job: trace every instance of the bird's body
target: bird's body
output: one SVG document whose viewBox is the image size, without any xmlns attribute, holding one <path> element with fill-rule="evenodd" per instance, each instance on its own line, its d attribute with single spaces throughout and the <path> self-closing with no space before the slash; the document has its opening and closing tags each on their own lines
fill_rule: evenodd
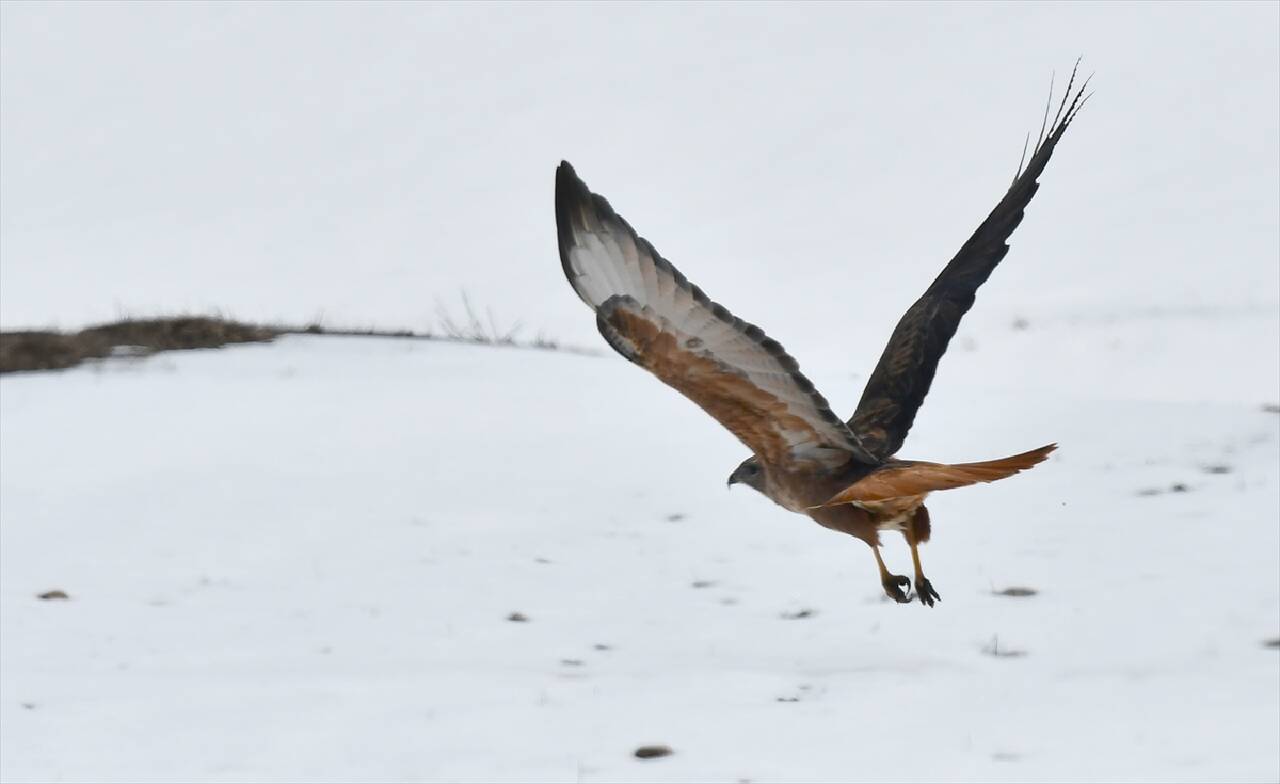
<svg viewBox="0 0 1280 784">
<path fill-rule="evenodd" d="M 911 581 L 888 571 L 879 553 L 880 531 L 900 531 L 911 545 L 917 594 L 926 605 L 940 598 L 922 571 L 916 546 L 930 538 L 932 526 L 924 501 L 931 492 L 1005 478 L 1045 460 L 1054 444 L 1001 459 L 976 463 L 944 464 L 897 459 L 896 455 L 932 382 L 937 365 L 979 287 L 1009 250 L 1006 242 L 1038 187 L 1036 180 L 1083 101 L 1083 88 L 1072 96 L 1070 83 L 1057 116 L 1002 200 L 922 296 L 900 319 L 851 419 L 840 421 L 780 345 L 708 298 L 667 261 L 563 162 L 557 172 L 556 213 L 562 268 L 575 291 L 596 312 L 598 328 L 610 346 L 692 400 L 739 438 L 754 453 L 731 474 L 729 484 L 748 484 L 787 510 L 806 515 L 822 526 L 857 537 L 873 548 L 885 592 L 902 603 L 911 600 L 902 590 Z"/>
</svg>

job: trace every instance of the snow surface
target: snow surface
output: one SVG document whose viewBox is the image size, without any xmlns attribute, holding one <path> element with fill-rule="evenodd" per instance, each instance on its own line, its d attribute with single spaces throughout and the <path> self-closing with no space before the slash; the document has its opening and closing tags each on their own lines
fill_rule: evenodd
<svg viewBox="0 0 1280 784">
<path fill-rule="evenodd" d="M 1058 440 L 1052 461 L 1006 482 L 936 495 L 924 567 L 945 600 L 934 609 L 885 603 L 868 549 L 723 482 L 745 452 L 716 422 L 621 359 L 416 342 L 311 337 L 0 378 L 0 781 L 755 780 L 1278 780 L 1280 766 L 1280 616 L 1280 417 L 1262 408 L 1280 402 L 1280 4 L 943 4 L 939 5 L 63 4 L 0 2 L 0 323 L 5 329 L 216 307 L 239 317 L 423 329 L 464 287 L 479 306 L 575 345 L 604 346 L 558 268 L 551 205 L 554 166 L 564 157 L 696 284 L 783 343 L 840 413 L 851 410 L 894 322 L 1002 194 L 1056 70 L 1083 54 L 1098 91 L 1060 146 L 1010 251 L 961 327 L 903 453 L 931 460 L 985 460 Z M 674 756 L 640 762 L 633 750 L 668 743 Z M 906 546 L 889 542 L 890 566 L 909 574 Z M 1008 586 L 1038 590 L 1025 599 L 993 595 Z"/>
<path fill-rule="evenodd" d="M 1280 390 L 1246 373 L 1222 380 L 1213 398 L 1179 390 L 1183 352 L 1167 333 L 1277 334 L 1276 314 L 1130 318 L 1108 348 L 1068 321 L 966 335 L 976 347 L 955 349 L 905 453 L 937 459 L 991 458 L 1056 439 L 1063 447 L 1047 464 L 1006 482 L 933 496 L 935 536 L 921 556 L 944 601 L 932 609 L 884 602 L 868 548 L 723 482 L 744 451 L 706 415 L 621 359 L 390 340 L 290 337 L 271 345 L 179 353 L 0 380 L 0 719 L 4 781 L 742 780 L 1274 780 L 1280 772 L 1280 655 L 1263 644 L 1280 633 L 1280 417 L 1260 408 Z M 1051 389 L 1018 363 L 1033 353 L 1073 363 L 1081 355 L 1154 369 L 1170 388 L 1128 390 L 1077 371 Z M 640 762 L 631 751 L 651 742 L 671 745 L 673 757 Z M 886 548 L 892 567 L 910 573 L 907 549 L 895 539 Z M 1026 599 L 992 595 L 1015 585 L 1040 592 Z M 57 587 L 70 601 L 38 601 L 34 594 Z M 853 403 L 852 386 L 831 395 L 840 409 Z"/>
</svg>

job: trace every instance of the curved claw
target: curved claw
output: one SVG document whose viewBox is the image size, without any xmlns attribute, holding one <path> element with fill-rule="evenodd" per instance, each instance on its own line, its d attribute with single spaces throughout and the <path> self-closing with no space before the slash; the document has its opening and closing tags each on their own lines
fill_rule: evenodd
<svg viewBox="0 0 1280 784">
<path fill-rule="evenodd" d="M 936 600 L 941 602 L 941 597 L 933 587 L 928 579 L 923 577 L 918 577 L 916 583 L 917 595 L 923 605 L 932 607 Z"/>
<path fill-rule="evenodd" d="M 909 594 L 911 586 L 911 582 L 908 577 L 901 575 L 888 575 L 882 583 L 885 593 L 894 600 L 899 603 L 909 603 L 912 599 Z M 907 589 L 908 594 L 903 592 L 903 588 Z"/>
</svg>

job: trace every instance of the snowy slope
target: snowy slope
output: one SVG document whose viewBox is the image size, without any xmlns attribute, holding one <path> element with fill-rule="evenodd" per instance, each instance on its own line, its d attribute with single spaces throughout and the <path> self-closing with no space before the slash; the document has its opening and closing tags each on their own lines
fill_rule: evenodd
<svg viewBox="0 0 1280 784">
<path fill-rule="evenodd" d="M 1068 321 L 966 332 L 905 451 L 934 459 L 987 458 L 1057 439 L 1063 449 L 1027 476 L 933 497 L 935 538 L 921 553 L 944 602 L 932 609 L 884 602 L 868 549 L 723 482 L 743 450 L 700 411 L 620 359 L 367 339 L 311 338 L 0 379 L 0 776 L 4 781 L 745 780 L 1274 780 L 1280 773 L 1280 655 L 1263 644 L 1280 635 L 1280 418 L 1260 406 L 1279 399 L 1273 364 L 1256 373 L 1241 366 L 1212 389 L 1186 386 L 1180 334 L 1275 338 L 1276 314 L 1134 316 L 1110 331 L 1116 345 L 1094 350 L 1103 379 L 1083 371 L 1049 391 L 1033 354 L 1069 361 L 1090 330 Z M 1139 364 L 1163 389 L 1132 387 L 1102 364 Z M 651 742 L 671 745 L 674 756 L 640 762 L 631 751 Z M 891 566 L 907 569 L 905 546 L 888 546 Z M 1036 588 L 1031 598 L 992 595 L 1006 587 Z M 34 594 L 59 587 L 70 601 L 38 601 Z M 840 408 L 854 396 L 828 389 Z"/>
</svg>

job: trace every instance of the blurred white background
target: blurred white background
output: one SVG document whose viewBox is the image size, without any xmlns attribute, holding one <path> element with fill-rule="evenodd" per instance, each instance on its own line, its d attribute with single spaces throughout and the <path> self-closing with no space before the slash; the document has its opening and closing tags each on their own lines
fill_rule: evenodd
<svg viewBox="0 0 1280 784">
<path fill-rule="evenodd" d="M 1279 7 L 1276 3 L 1154 4 L 378 4 L 288 3 L 66 4 L 5 2 L 1 8 L 0 325 L 69 327 L 119 316 L 217 310 L 242 318 L 426 328 L 435 320 L 437 299 L 456 307 L 461 289 L 499 318 L 573 342 L 600 344 L 557 269 L 551 201 L 554 166 L 564 157 L 695 282 L 801 355 L 836 326 L 880 343 L 895 319 L 995 203 L 1013 174 L 1026 132 L 1037 130 L 1052 71 L 1062 80 L 1078 55 L 1098 90 L 1051 166 L 1007 263 L 981 295 L 1033 315 L 1089 302 L 1100 308 L 1274 308 L 1278 300 Z"/>
</svg>

